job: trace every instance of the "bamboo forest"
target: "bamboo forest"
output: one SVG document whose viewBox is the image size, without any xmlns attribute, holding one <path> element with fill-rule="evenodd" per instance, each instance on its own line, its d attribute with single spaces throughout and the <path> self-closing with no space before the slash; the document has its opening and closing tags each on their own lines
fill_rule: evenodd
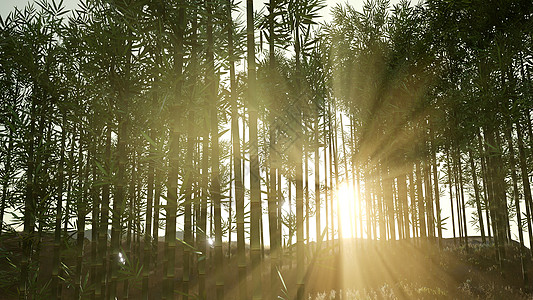
<svg viewBox="0 0 533 300">
<path fill-rule="evenodd" d="M 531 299 L 533 295 L 533 203 L 531 185 L 533 178 L 533 6 L 529 0 L 424 0 L 416 3 L 405 0 L 370 0 L 333 3 L 327 0 L 107 0 L 34 0 L 1 13 L 0 28 L 0 299 L 481 299 Z"/>
</svg>

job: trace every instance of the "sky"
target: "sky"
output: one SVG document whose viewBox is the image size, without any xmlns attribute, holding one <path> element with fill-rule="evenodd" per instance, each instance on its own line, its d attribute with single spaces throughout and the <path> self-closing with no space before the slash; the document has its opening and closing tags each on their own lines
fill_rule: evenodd
<svg viewBox="0 0 533 300">
<path fill-rule="evenodd" d="M 0 0 L 0 15 L 3 17 L 7 16 L 8 13 L 13 10 L 16 5 L 19 9 L 23 9 L 27 3 L 35 1 L 33 0 Z M 327 6 L 328 7 L 324 8 L 322 14 L 324 15 L 329 14 L 329 10 L 333 7 L 340 3 L 348 3 L 353 6 L 358 10 L 360 10 L 365 0 L 326 0 Z M 63 0 L 64 5 L 68 9 L 75 9 L 77 6 L 78 0 Z M 254 0 L 254 9 L 258 9 L 264 5 L 262 4 L 268 0 Z M 392 0 L 391 4 L 399 2 L 399 0 Z M 326 20 L 330 19 L 326 16 Z M 240 2 L 245 2 L 244 0 Z"/>
</svg>

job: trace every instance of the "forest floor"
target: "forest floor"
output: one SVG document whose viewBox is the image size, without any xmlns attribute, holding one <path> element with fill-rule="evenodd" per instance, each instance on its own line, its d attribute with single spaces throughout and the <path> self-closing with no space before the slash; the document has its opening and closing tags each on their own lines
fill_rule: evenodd
<svg viewBox="0 0 533 300">
<path fill-rule="evenodd" d="M 480 237 L 470 237 L 468 249 L 456 239 L 443 239 L 441 244 L 429 242 L 420 243 L 414 240 L 387 242 L 375 242 L 356 240 L 344 240 L 342 254 L 338 251 L 338 243 L 322 243 L 317 252 L 317 245 L 313 243 L 306 249 L 309 266 L 305 271 L 306 292 L 312 300 L 338 299 L 335 295 L 343 295 L 342 299 L 533 299 L 532 289 L 524 288 L 517 242 L 505 248 L 506 256 L 501 267 L 496 258 L 496 252 L 492 244 L 482 244 Z M 5 234 L 0 239 L 0 299 L 17 299 L 18 275 L 21 256 L 21 242 L 18 236 Z M 296 263 L 287 249 L 284 254 L 283 266 L 275 278 L 279 280 L 275 289 L 270 288 L 270 260 L 267 248 L 264 257 L 262 287 L 267 299 L 293 299 L 296 291 Z M 39 260 L 39 273 L 36 277 L 35 299 L 48 298 L 53 248 L 51 242 L 45 238 L 41 244 Z M 237 257 L 233 255 L 225 260 L 224 276 L 227 299 L 239 299 Z M 122 266 L 121 277 L 130 279 L 129 299 L 140 299 L 142 273 L 138 263 L 133 263 Z M 74 289 L 72 285 L 76 254 L 75 247 L 71 246 L 64 253 L 64 270 L 71 274 L 64 273 L 63 299 L 72 299 Z M 159 299 L 161 295 L 164 262 L 159 261 L 158 266 L 151 272 L 150 287 L 150 299 Z M 177 247 L 176 278 L 181 278 L 182 247 Z M 207 289 L 208 299 L 214 298 L 214 276 L 208 276 Z M 524 247 L 528 254 L 526 258 L 528 274 L 532 274 L 533 268 L 528 249 Z M 191 290 L 197 291 L 197 275 L 191 276 Z M 90 243 L 86 240 L 85 261 L 90 261 Z M 123 299 L 122 287 L 119 283 L 117 299 Z M 163 256 L 164 243 L 159 244 L 159 257 Z M 207 274 L 213 272 L 213 266 L 208 264 Z M 90 292 L 90 282 L 83 289 Z M 533 287 L 533 281 L 529 280 L 526 286 Z M 176 288 L 180 289 L 180 282 L 176 280 Z M 87 272 L 91 266 L 87 264 L 84 268 Z M 249 277 L 248 288 L 253 286 Z"/>
<path fill-rule="evenodd" d="M 341 262 L 337 256 L 328 262 L 318 258 L 315 268 L 308 279 L 309 292 L 313 295 L 312 299 L 335 299 L 335 293 L 341 293 L 347 299 L 533 299 L 530 289 L 525 289 L 522 277 L 518 243 L 514 243 L 506 248 L 506 256 L 501 267 L 496 258 L 496 252 L 492 244 L 483 244 L 480 237 L 470 237 L 468 249 L 456 239 L 442 239 L 440 248 L 438 243 L 427 242 L 421 245 L 416 241 L 372 242 L 363 242 L 351 247 L 347 246 Z M 533 268 L 532 264 L 528 262 L 528 270 L 530 275 Z M 529 280 L 527 286 L 532 287 L 533 281 Z M 531 262 L 531 258 L 527 254 L 526 261 Z M 524 251 L 530 251 L 523 246 Z"/>
</svg>

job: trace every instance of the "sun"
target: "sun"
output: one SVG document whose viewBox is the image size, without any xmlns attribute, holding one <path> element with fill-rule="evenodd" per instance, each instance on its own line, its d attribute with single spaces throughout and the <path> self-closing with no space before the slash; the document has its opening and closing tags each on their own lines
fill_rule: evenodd
<svg viewBox="0 0 533 300">
<path fill-rule="evenodd" d="M 357 199 L 356 194 L 352 186 L 345 182 L 341 183 L 336 192 L 336 200 L 338 200 L 340 211 L 336 213 L 340 213 L 340 224 L 342 231 L 343 238 L 351 238 L 356 236 L 354 225 L 356 217 L 354 213 L 355 211 Z"/>
</svg>

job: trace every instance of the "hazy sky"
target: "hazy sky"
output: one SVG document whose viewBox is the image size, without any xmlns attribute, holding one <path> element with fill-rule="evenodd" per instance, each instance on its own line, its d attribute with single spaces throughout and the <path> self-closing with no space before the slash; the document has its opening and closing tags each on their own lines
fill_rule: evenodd
<svg viewBox="0 0 533 300">
<path fill-rule="evenodd" d="M 0 0 L 0 12 L 2 17 L 5 17 L 16 5 L 19 9 L 23 9 L 27 3 L 35 1 L 33 0 Z M 324 15 L 329 14 L 329 9 L 334 6 L 338 3 L 343 3 L 347 2 L 351 5 L 355 7 L 359 10 L 362 6 L 364 0 L 326 0 L 328 7 L 324 9 L 322 13 Z M 73 9 L 77 7 L 78 0 L 63 0 L 65 7 L 69 9 Z M 268 0 L 254 0 L 254 9 L 258 9 Z M 391 3 L 395 3 L 399 2 L 399 0 L 392 0 Z M 241 2 L 245 2 L 244 0 Z"/>
</svg>

